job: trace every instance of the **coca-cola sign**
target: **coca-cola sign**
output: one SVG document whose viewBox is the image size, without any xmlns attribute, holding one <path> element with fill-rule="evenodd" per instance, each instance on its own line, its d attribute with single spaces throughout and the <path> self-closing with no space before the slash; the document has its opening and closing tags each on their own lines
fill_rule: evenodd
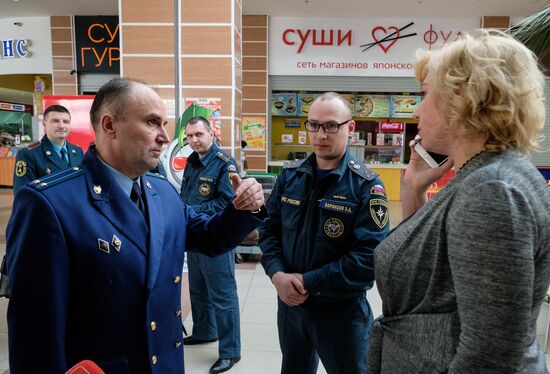
<svg viewBox="0 0 550 374">
<path fill-rule="evenodd" d="M 384 132 L 394 132 L 399 133 L 403 131 L 404 127 L 404 123 L 402 122 L 385 122 L 381 124 L 381 131 Z"/>
</svg>

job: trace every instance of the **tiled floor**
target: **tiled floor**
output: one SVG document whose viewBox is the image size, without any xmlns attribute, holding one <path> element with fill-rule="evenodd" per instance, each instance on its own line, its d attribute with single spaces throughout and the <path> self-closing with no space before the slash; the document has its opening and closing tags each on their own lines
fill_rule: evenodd
<svg viewBox="0 0 550 374">
<path fill-rule="evenodd" d="M 272 374 L 280 373 L 281 355 L 278 344 L 278 337 L 276 325 L 276 291 L 258 262 L 253 261 L 237 265 L 236 275 L 241 315 L 241 332 L 242 360 L 227 373 L 240 374 Z M 206 345 L 185 347 L 185 364 L 186 372 L 192 374 L 208 373 L 210 367 L 218 357 L 217 352 L 217 343 L 211 343 Z M 0 189 L 0 256 L 5 252 L 5 229 L 11 210 L 13 199 L 11 189 Z M 7 299 L 0 299 L 0 373 L 5 372 L 8 368 L 7 327 L 6 321 Z M 191 331 L 193 317 L 189 315 L 189 301 L 188 290 L 185 286 L 182 292 L 182 297 L 184 306 L 185 324 L 187 331 Z M 381 301 L 376 288 L 368 292 L 368 298 L 375 316 L 381 315 Z M 401 219 L 400 210 L 400 203 L 390 203 L 390 218 L 392 225 L 396 225 Z M 547 321 L 548 305 L 543 305 L 539 322 L 539 339 L 542 339 Z M 317 373 L 327 373 L 321 365 Z M 186 274 L 184 274 L 184 285 L 188 285 Z"/>
</svg>

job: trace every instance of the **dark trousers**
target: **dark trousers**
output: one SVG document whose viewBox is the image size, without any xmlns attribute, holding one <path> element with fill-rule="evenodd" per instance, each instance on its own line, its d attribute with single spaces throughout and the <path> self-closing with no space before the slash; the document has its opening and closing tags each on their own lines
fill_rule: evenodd
<svg viewBox="0 0 550 374">
<path fill-rule="evenodd" d="M 318 305 L 289 307 L 279 299 L 278 316 L 279 341 L 283 357 L 281 374 L 316 374 L 319 358 L 329 374 L 362 374 L 366 373 L 368 343 L 373 320 L 371 310 L 365 295 L 333 303 Z"/>
<path fill-rule="evenodd" d="M 187 256 L 189 275 L 189 285 L 193 323 L 192 336 L 200 340 L 210 340 L 219 339 L 218 349 L 220 358 L 233 358 L 241 355 L 240 338 L 240 324 L 239 307 L 235 274 L 235 255 L 233 250 L 213 258 L 199 253 L 188 252 Z"/>
</svg>

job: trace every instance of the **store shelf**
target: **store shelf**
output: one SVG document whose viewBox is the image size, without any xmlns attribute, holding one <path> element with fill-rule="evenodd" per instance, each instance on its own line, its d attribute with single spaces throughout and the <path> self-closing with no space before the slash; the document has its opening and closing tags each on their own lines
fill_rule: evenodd
<svg viewBox="0 0 550 374">
<path fill-rule="evenodd" d="M 402 145 L 386 145 L 382 146 L 370 145 L 365 145 L 364 147 L 367 149 L 382 149 L 386 148 L 393 149 L 401 149 L 402 147 Z"/>
</svg>

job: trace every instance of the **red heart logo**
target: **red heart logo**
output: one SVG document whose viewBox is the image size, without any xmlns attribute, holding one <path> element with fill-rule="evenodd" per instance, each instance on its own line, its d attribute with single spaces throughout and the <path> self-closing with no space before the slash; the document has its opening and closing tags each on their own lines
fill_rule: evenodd
<svg viewBox="0 0 550 374">
<path fill-rule="evenodd" d="M 375 42 L 377 42 L 379 47 L 385 52 L 383 53 L 387 53 L 390 48 L 396 43 L 400 35 L 400 32 L 398 28 L 394 26 L 391 26 L 387 29 L 381 26 L 376 26 L 378 27 L 373 28 L 371 33 L 373 38 Z M 389 42 L 379 42 L 379 40 L 382 40 L 392 29 L 397 33 L 391 36 L 391 38 L 396 38 L 391 41 Z M 377 37 L 375 33 L 379 31 L 383 31 L 384 35 L 379 39 Z M 386 47 L 384 44 L 382 43 L 386 43 Z"/>
</svg>

